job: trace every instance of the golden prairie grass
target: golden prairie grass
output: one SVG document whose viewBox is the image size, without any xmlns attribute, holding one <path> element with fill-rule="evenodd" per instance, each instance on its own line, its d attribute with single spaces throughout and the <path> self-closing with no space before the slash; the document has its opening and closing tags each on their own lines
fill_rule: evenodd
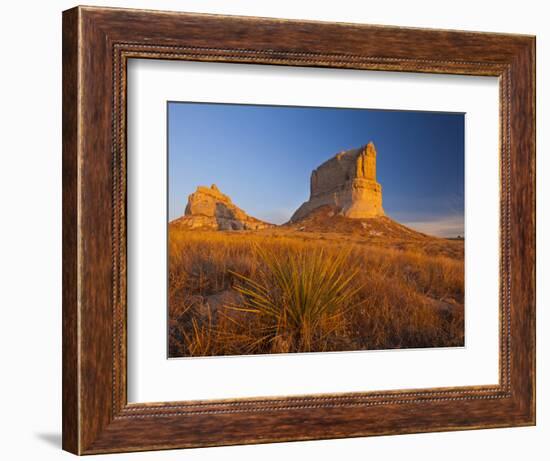
<svg viewBox="0 0 550 461">
<path fill-rule="evenodd" d="M 367 245 L 348 240 L 342 241 L 309 235 L 244 232 L 233 233 L 171 230 L 169 237 L 169 356 L 233 355 L 267 353 L 462 346 L 464 341 L 464 264 L 462 259 L 411 250 L 397 250 L 390 247 Z"/>
</svg>

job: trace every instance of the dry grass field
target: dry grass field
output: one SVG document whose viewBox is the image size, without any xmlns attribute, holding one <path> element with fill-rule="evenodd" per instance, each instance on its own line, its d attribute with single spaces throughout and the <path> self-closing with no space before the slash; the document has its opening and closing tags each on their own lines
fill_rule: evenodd
<svg viewBox="0 0 550 461">
<path fill-rule="evenodd" d="M 462 346 L 464 342 L 464 243 L 460 240 L 440 239 L 413 232 L 396 223 L 379 219 L 366 226 L 342 230 L 332 222 L 333 233 L 307 223 L 262 230 L 233 232 L 185 230 L 172 225 L 169 229 L 169 356 L 174 357 L 334 351 Z"/>
</svg>

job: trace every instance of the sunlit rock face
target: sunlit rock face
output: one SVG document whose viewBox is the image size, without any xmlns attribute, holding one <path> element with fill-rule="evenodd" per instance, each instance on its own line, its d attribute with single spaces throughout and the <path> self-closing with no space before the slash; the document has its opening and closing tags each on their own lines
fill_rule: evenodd
<svg viewBox="0 0 550 461">
<path fill-rule="evenodd" d="M 230 197 L 220 192 L 217 186 L 214 184 L 210 187 L 202 186 L 198 186 L 195 192 L 189 195 L 184 216 L 172 222 L 178 226 L 191 229 L 232 230 L 255 230 L 273 226 L 270 224 L 250 216 L 244 211 L 233 203 Z"/>
<path fill-rule="evenodd" d="M 294 222 L 304 218 L 314 210 L 322 206 L 329 205 L 336 208 L 343 216 L 351 218 L 366 218 L 385 215 L 382 205 L 382 188 L 376 179 L 376 164 L 377 152 L 373 143 L 369 142 L 366 146 L 341 152 L 322 164 L 312 172 L 310 182 L 310 197 L 308 201 L 303 203 L 293 215 L 290 221 Z"/>
</svg>

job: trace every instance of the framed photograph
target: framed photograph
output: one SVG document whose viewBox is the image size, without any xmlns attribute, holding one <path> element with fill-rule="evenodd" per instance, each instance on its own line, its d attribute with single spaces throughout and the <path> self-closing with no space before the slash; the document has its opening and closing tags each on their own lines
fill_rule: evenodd
<svg viewBox="0 0 550 461">
<path fill-rule="evenodd" d="M 535 421 L 535 37 L 528 36 L 88 7 L 76 7 L 63 13 L 63 448 L 77 454 L 86 454 L 533 425 Z"/>
</svg>

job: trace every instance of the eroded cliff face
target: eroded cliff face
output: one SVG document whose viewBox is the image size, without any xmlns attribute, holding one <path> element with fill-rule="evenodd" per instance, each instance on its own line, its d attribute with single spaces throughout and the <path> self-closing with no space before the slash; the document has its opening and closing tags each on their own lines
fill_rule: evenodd
<svg viewBox="0 0 550 461">
<path fill-rule="evenodd" d="M 190 229 L 201 228 L 216 230 L 255 230 L 273 226 L 270 224 L 250 216 L 245 212 L 233 203 L 230 197 L 220 192 L 214 183 L 211 187 L 202 186 L 198 186 L 195 192 L 189 195 L 187 204 L 184 216 L 171 222 L 175 225 Z"/>
<path fill-rule="evenodd" d="M 371 142 L 364 146 L 339 153 L 321 165 L 312 172 L 310 182 L 310 197 L 308 201 L 303 203 L 293 215 L 290 221 L 295 222 L 300 220 L 319 207 L 328 205 L 338 210 L 341 215 L 351 218 L 366 218 L 385 215 L 382 205 L 382 188 L 376 179 L 376 160 L 377 154 L 375 145 Z"/>
</svg>

